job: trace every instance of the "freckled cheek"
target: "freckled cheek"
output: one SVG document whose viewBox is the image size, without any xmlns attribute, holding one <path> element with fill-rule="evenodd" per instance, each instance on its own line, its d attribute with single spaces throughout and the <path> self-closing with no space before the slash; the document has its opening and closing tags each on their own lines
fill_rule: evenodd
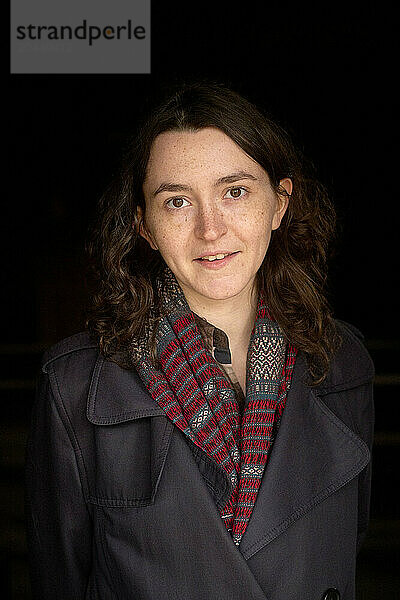
<svg viewBox="0 0 400 600">
<path fill-rule="evenodd" d="M 243 233 L 245 235 L 250 237 L 250 239 L 254 239 L 258 237 L 263 238 L 268 235 L 271 229 L 272 220 L 266 213 L 261 212 L 251 215 L 244 216 L 240 221 L 239 226 Z"/>
<path fill-rule="evenodd" d="M 165 227 L 156 227 L 153 231 L 153 235 L 156 241 L 160 251 L 165 256 L 182 255 L 183 250 L 187 249 L 187 231 L 183 226 L 169 225 L 167 223 Z"/>
<path fill-rule="evenodd" d="M 243 234 L 247 241 L 248 247 L 251 248 L 256 255 L 263 255 L 269 246 L 271 234 L 271 224 L 270 219 L 268 219 L 266 215 L 260 216 L 258 220 L 252 220 L 248 228 L 246 225 L 246 232 Z"/>
</svg>

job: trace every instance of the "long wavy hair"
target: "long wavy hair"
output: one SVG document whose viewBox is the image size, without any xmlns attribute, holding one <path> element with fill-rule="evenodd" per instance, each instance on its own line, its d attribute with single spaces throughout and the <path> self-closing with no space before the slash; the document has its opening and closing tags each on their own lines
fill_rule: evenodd
<svg viewBox="0 0 400 600">
<path fill-rule="evenodd" d="M 139 234 L 140 222 L 138 206 L 145 216 L 145 200 L 142 189 L 152 145 L 158 135 L 167 131 L 184 131 L 195 132 L 206 127 L 214 127 L 221 130 L 266 171 L 277 194 L 287 193 L 279 185 L 281 179 L 290 178 L 294 185 L 286 212 L 278 229 L 273 231 L 267 253 L 258 273 L 258 286 L 265 294 L 271 312 L 287 338 L 306 355 L 310 385 L 318 384 L 326 377 L 331 359 L 340 342 L 326 294 L 328 251 L 335 232 L 335 212 L 325 188 L 316 179 L 311 165 L 294 146 L 287 133 L 253 104 L 221 83 L 198 81 L 177 86 L 151 110 L 129 142 L 120 169 L 100 201 L 98 222 L 94 225 L 87 246 L 93 274 L 91 300 L 86 326 L 98 343 L 102 354 L 125 368 L 132 368 L 129 349 L 132 339 L 143 334 L 151 309 L 158 301 L 154 286 L 155 278 L 165 264 L 159 253 L 152 250 Z"/>
</svg>

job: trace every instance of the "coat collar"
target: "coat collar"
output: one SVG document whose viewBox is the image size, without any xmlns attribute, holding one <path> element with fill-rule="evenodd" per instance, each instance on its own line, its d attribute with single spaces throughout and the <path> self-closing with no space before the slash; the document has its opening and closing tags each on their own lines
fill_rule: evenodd
<svg viewBox="0 0 400 600">
<path fill-rule="evenodd" d="M 144 417 L 166 415 L 163 410 L 151 397 L 145 388 L 136 372 L 123 369 L 116 364 L 107 360 L 99 354 L 94 368 L 88 395 L 87 408 L 87 417 L 90 422 L 97 425 L 110 425 Z"/>
<path fill-rule="evenodd" d="M 89 421 L 97 425 L 113 424 L 147 416 L 165 415 L 164 411 L 150 396 L 136 372 L 123 369 L 116 364 L 99 355 L 93 371 L 88 395 L 87 414 Z M 313 394 L 319 396 L 352 388 L 372 380 L 374 373 L 373 364 L 361 341 L 359 332 L 354 328 L 350 329 L 340 321 L 339 327 L 342 338 L 342 345 L 331 365 L 329 374 L 325 381 L 314 389 Z M 299 380 L 298 385 L 306 386 L 306 366 L 303 354 L 299 352 L 297 357 L 294 377 Z"/>
<path fill-rule="evenodd" d="M 370 460 L 370 452 L 364 441 L 327 407 L 323 400 L 326 395 L 355 387 L 371 381 L 374 374 L 373 364 L 357 335 L 345 328 L 342 332 L 343 344 L 332 364 L 330 375 L 321 386 L 310 388 L 305 383 L 307 369 L 304 355 L 299 351 L 278 435 L 265 472 L 250 521 L 239 547 L 244 558 L 248 559 L 286 530 L 290 524 L 310 511 L 319 503 L 357 476 Z M 96 425 L 109 425 L 148 416 L 166 415 L 149 395 L 135 372 L 124 370 L 99 355 L 94 369 L 87 402 L 87 418 Z"/>
</svg>

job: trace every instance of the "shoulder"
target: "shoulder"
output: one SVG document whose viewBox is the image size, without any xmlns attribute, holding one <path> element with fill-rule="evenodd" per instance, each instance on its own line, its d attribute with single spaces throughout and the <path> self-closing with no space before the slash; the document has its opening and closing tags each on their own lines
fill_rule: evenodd
<svg viewBox="0 0 400 600">
<path fill-rule="evenodd" d="M 335 322 L 338 333 L 341 339 L 341 343 L 332 360 L 329 372 L 326 378 L 318 388 L 321 393 L 354 388 L 364 384 L 372 382 L 375 374 L 374 364 L 364 344 L 364 336 L 355 326 L 342 320 L 336 319 Z"/>
<path fill-rule="evenodd" d="M 88 332 L 84 331 L 63 339 L 46 350 L 43 355 L 41 363 L 41 369 L 46 373 L 51 365 L 63 359 L 72 358 L 78 358 L 82 353 L 91 354 L 98 354 L 98 343 L 90 337 Z"/>
<path fill-rule="evenodd" d="M 46 350 L 42 357 L 41 366 L 41 372 L 48 375 L 58 389 L 70 389 L 76 392 L 78 389 L 82 390 L 88 387 L 97 361 L 100 354 L 97 341 L 92 338 L 88 332 L 84 331 L 63 339 Z"/>
<path fill-rule="evenodd" d="M 86 415 L 87 400 L 92 384 L 93 376 L 100 357 L 98 343 L 92 339 L 88 332 L 82 332 L 63 339 L 46 350 L 42 357 L 40 375 L 38 383 L 35 407 L 39 419 L 45 415 L 58 414 L 67 430 L 71 433 L 71 440 L 79 439 L 87 430 Z"/>
<path fill-rule="evenodd" d="M 165 415 L 163 411 L 148 395 L 135 369 L 124 369 L 116 363 L 104 357 L 100 352 L 98 344 L 86 331 L 62 340 L 48 349 L 43 356 L 41 368 L 45 378 L 50 379 L 51 396 L 61 409 L 68 414 L 68 419 L 78 430 L 86 419 L 93 424 L 98 425 L 113 424 L 126 421 L 139 416 Z"/>
<path fill-rule="evenodd" d="M 373 382 L 375 371 L 373 362 L 364 344 L 364 337 L 358 329 L 349 323 L 340 320 L 336 320 L 337 331 L 341 338 L 341 344 L 332 360 L 329 372 L 325 380 L 314 391 L 327 407 L 355 433 L 371 447 L 372 441 L 374 418 L 373 393 Z"/>
</svg>

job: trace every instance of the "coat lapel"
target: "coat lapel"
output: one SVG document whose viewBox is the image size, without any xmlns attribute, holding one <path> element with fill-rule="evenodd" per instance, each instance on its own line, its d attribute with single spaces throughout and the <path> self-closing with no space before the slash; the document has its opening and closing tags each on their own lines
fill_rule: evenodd
<svg viewBox="0 0 400 600">
<path fill-rule="evenodd" d="M 99 353 L 93 372 L 88 395 L 87 408 L 87 417 L 90 422 L 97 425 L 109 425 L 124 422 L 138 418 L 165 415 L 164 411 L 149 395 L 136 372 L 123 369 L 113 362 L 107 360 Z"/>
<path fill-rule="evenodd" d="M 346 389 L 372 376 L 370 372 L 355 382 L 351 380 L 338 382 L 337 378 L 318 392 L 311 389 L 304 382 L 306 366 L 303 354 L 298 353 L 291 386 L 289 391 L 279 430 L 263 478 L 249 523 L 239 546 L 243 558 L 247 560 L 282 533 L 295 521 L 310 511 L 318 504 L 352 479 L 366 466 L 370 459 L 368 446 L 334 414 L 317 394 Z M 125 370 L 99 356 L 94 370 L 88 398 L 87 413 L 89 421 L 98 425 L 109 425 L 147 416 L 164 415 L 164 411 L 149 395 L 135 372 Z M 217 494 L 224 502 L 229 495 L 230 483 L 225 474 L 215 484 Z M 205 453 L 202 460 L 213 463 Z M 202 478 L 201 472 L 196 469 L 198 476 Z M 214 518 L 220 518 L 216 510 Z"/>
<path fill-rule="evenodd" d="M 330 411 L 312 389 L 306 386 L 303 381 L 306 370 L 304 356 L 299 353 L 278 434 L 263 479 L 252 515 L 239 548 L 245 559 L 249 558 L 282 533 L 294 522 L 357 475 L 368 463 L 370 455 L 367 445 Z"/>
</svg>

